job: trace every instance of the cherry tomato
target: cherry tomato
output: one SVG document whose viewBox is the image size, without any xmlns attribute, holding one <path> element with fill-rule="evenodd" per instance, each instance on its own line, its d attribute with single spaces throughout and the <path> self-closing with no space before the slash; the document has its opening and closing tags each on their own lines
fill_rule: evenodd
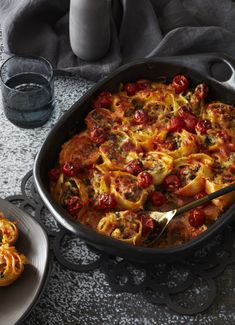
<svg viewBox="0 0 235 325">
<path fill-rule="evenodd" d="M 143 90 L 149 88 L 150 84 L 150 81 L 149 80 L 141 79 L 139 80 L 135 83 L 137 89 L 139 90 Z"/>
<path fill-rule="evenodd" d="M 195 200 L 196 200 L 200 199 L 208 195 L 207 194 L 207 193 L 203 191 L 200 192 L 194 195 L 196 196 L 194 196 Z M 198 207 L 198 208 L 202 208 L 206 207 L 209 203 L 205 203 L 199 206 Z"/>
<path fill-rule="evenodd" d="M 235 152 L 235 144 L 231 143 L 227 144 L 228 151 L 229 153 L 234 152 Z"/>
<path fill-rule="evenodd" d="M 233 174 L 235 174 L 235 161 L 229 168 L 229 172 Z"/>
<path fill-rule="evenodd" d="M 189 216 L 188 220 L 191 226 L 197 228 L 201 227 L 205 222 L 206 218 L 205 214 L 203 210 L 199 208 L 198 210 L 198 208 L 196 209 L 191 210 Z"/>
<path fill-rule="evenodd" d="M 122 149 L 127 152 L 133 151 L 137 151 L 135 150 L 137 149 L 135 144 L 129 139 L 127 140 L 125 140 L 121 146 L 121 150 Z"/>
<path fill-rule="evenodd" d="M 206 134 L 207 130 L 211 128 L 211 123 L 210 121 L 205 119 L 206 120 L 199 120 L 196 125 L 195 128 L 196 132 L 200 133 L 201 134 Z"/>
<path fill-rule="evenodd" d="M 182 105 L 178 108 L 177 113 L 181 118 L 185 118 L 185 115 L 186 117 L 188 113 L 192 114 L 192 111 L 190 107 L 186 105 Z"/>
<path fill-rule="evenodd" d="M 78 212 L 78 210 L 80 210 L 81 209 L 83 205 L 80 198 L 77 196 L 73 196 L 69 198 L 66 202 L 66 208 L 69 213 L 74 214 Z"/>
<path fill-rule="evenodd" d="M 50 170 L 48 174 L 49 179 L 52 181 L 57 181 L 60 175 L 60 171 L 61 172 L 59 168 L 54 168 Z"/>
<path fill-rule="evenodd" d="M 155 191 L 150 194 L 150 199 L 153 204 L 157 207 L 161 206 L 162 205 L 166 202 L 166 198 L 165 198 L 164 194 L 158 191 Z"/>
<path fill-rule="evenodd" d="M 145 110 L 139 109 L 135 111 L 134 116 L 134 122 L 137 124 L 146 124 L 148 121 L 148 116 L 147 112 L 143 111 Z"/>
<path fill-rule="evenodd" d="M 143 171 L 144 167 L 142 162 L 140 161 L 142 160 L 136 159 L 131 161 L 130 161 L 126 167 L 126 171 L 131 174 L 136 175 Z"/>
<path fill-rule="evenodd" d="M 167 175 L 164 180 L 163 183 L 163 184 L 167 191 L 172 192 L 176 191 L 181 185 L 181 183 L 180 178 L 176 175 Z"/>
<path fill-rule="evenodd" d="M 155 224 L 154 220 L 147 215 L 145 214 L 141 215 L 140 214 L 139 218 L 142 224 L 142 233 L 143 237 L 146 237 L 150 231 L 154 229 L 155 228 Z"/>
<path fill-rule="evenodd" d="M 107 132 L 102 128 L 100 127 L 92 129 L 89 133 L 89 136 L 92 142 L 98 144 L 100 144 L 104 142 L 107 138 Z"/>
<path fill-rule="evenodd" d="M 122 90 L 125 91 L 126 91 L 127 95 L 130 96 L 134 96 L 137 92 L 138 90 L 136 84 L 132 83 L 126 83 L 125 85 L 124 83 Z"/>
<path fill-rule="evenodd" d="M 112 94 L 110 92 L 106 91 L 102 92 L 101 92 L 93 103 L 93 107 L 96 108 L 104 108 L 109 106 L 112 102 Z"/>
<path fill-rule="evenodd" d="M 178 94 L 182 92 L 184 92 L 188 89 L 189 85 L 189 82 L 187 78 L 183 75 L 176 75 L 173 79 L 172 84 L 176 94 Z"/>
<path fill-rule="evenodd" d="M 187 113 L 189 114 L 185 115 L 184 119 L 185 129 L 190 132 L 194 133 L 195 132 L 195 128 L 198 122 L 198 119 L 193 114 Z"/>
<path fill-rule="evenodd" d="M 151 185 L 153 181 L 153 178 L 151 174 L 147 172 L 143 171 L 144 172 L 139 173 L 137 177 L 137 185 L 143 188 L 145 188 Z"/>
<path fill-rule="evenodd" d="M 182 118 L 180 117 L 175 117 L 173 118 L 169 121 L 169 123 L 168 128 L 169 132 L 174 132 L 181 131 L 184 126 L 184 122 Z"/>
<path fill-rule="evenodd" d="M 80 165 L 76 162 L 66 162 L 62 167 L 62 172 L 67 176 L 72 177 L 76 175 L 80 168 Z"/>
<path fill-rule="evenodd" d="M 197 195 L 196 193 L 194 197 L 196 200 L 204 197 L 208 194 L 207 193 L 203 191 L 200 192 L 197 193 Z"/>
<path fill-rule="evenodd" d="M 110 193 L 104 192 L 100 194 L 98 198 L 98 204 L 99 208 L 104 209 L 113 209 L 117 204 L 116 200 L 112 193 Z"/>
<path fill-rule="evenodd" d="M 226 142 L 230 141 L 230 137 L 228 133 L 224 130 L 221 130 L 217 132 L 217 136 L 221 138 L 224 142 Z"/>
<path fill-rule="evenodd" d="M 203 99 L 207 97 L 209 90 L 208 86 L 204 83 L 200 84 L 198 84 L 195 89 L 195 94 L 199 99 Z"/>
</svg>

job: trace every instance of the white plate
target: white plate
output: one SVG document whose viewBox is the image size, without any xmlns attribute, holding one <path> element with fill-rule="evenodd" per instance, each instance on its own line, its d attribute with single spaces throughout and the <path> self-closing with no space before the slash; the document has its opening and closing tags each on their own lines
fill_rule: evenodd
<svg viewBox="0 0 235 325">
<path fill-rule="evenodd" d="M 28 262 L 25 266 L 25 269 L 21 277 L 12 284 L 5 287 L 0 287 L 0 295 L 1 299 L 0 308 L 0 324 L 9 325 L 15 324 L 23 320 L 28 314 L 36 303 L 44 287 L 44 282 L 46 281 L 48 273 L 48 260 L 49 250 L 48 239 L 46 233 L 35 219 L 27 213 L 9 202 L 0 198 L 0 211 L 9 219 L 17 222 L 17 226 L 19 230 L 19 237 L 15 245 L 16 249 L 27 257 Z"/>
</svg>

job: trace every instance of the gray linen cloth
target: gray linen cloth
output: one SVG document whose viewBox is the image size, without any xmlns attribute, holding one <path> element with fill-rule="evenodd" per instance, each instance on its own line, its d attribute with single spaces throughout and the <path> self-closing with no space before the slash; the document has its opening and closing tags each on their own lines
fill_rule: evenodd
<svg viewBox="0 0 235 325">
<path fill-rule="evenodd" d="M 74 73 L 91 80 L 98 80 L 122 64 L 141 58 L 215 52 L 225 53 L 235 59 L 235 3 L 230 0 L 112 0 L 112 15 L 113 19 L 111 44 L 109 50 L 103 58 L 94 62 L 87 62 L 80 59 L 73 54 L 69 40 L 69 0 L 0 0 L 0 22 L 3 34 L 4 48 L 7 54 L 30 55 L 42 55 L 50 61 L 57 72 L 64 73 Z"/>
</svg>

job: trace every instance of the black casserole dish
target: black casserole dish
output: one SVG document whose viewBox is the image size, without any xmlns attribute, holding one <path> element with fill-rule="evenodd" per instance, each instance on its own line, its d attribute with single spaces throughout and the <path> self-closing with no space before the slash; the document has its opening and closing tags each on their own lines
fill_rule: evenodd
<svg viewBox="0 0 235 325">
<path fill-rule="evenodd" d="M 104 79 L 98 83 L 71 107 L 57 123 L 49 134 L 36 158 L 34 166 L 34 176 L 37 189 L 45 204 L 60 224 L 83 239 L 89 244 L 107 253 L 123 257 L 133 261 L 142 262 L 154 262 L 162 260 L 168 261 L 182 258 L 193 253 L 197 249 L 201 247 L 216 234 L 222 231 L 225 226 L 232 222 L 235 205 L 233 205 L 206 231 L 194 239 L 184 244 L 170 248 L 160 248 L 162 249 L 133 246 L 122 242 L 112 238 L 101 235 L 81 224 L 74 221 L 68 213 L 54 201 L 49 191 L 48 171 L 55 166 L 62 145 L 76 133 L 80 131 L 84 126 L 84 119 L 91 108 L 93 99 L 101 92 L 106 90 L 112 92 L 118 91 L 120 83 L 131 82 L 140 79 L 148 79 L 157 80 L 163 76 L 167 78 L 171 79 L 177 74 L 183 74 L 188 76 L 192 85 L 195 85 L 201 82 L 206 82 L 210 89 L 210 94 L 213 99 L 217 99 L 229 104 L 235 103 L 235 77 L 233 61 L 229 58 L 215 55 L 197 55 L 177 57 L 152 59 L 147 59 L 130 63 L 121 67 Z"/>
</svg>

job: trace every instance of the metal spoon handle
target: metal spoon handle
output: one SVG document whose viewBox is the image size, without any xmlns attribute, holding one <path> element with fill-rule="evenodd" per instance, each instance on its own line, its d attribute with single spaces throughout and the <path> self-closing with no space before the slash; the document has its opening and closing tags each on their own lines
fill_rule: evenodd
<svg viewBox="0 0 235 325">
<path fill-rule="evenodd" d="M 225 187 L 219 190 L 207 195 L 206 196 L 181 207 L 177 209 L 175 216 L 186 212 L 189 210 L 190 210 L 210 201 L 225 194 L 226 194 L 235 190 L 235 184 L 231 184 L 231 185 Z"/>
</svg>

